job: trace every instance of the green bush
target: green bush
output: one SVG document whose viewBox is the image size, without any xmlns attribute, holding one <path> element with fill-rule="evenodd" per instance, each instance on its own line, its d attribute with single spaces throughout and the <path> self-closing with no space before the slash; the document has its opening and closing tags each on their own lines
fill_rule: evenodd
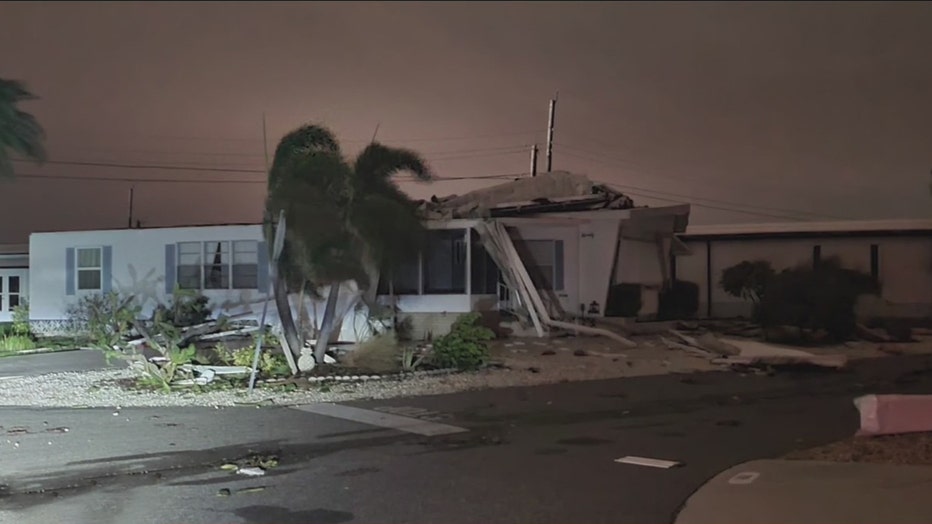
<svg viewBox="0 0 932 524">
<path fill-rule="evenodd" d="M 495 337 L 494 332 L 478 324 L 481 316 L 477 313 L 469 313 L 459 317 L 454 323 L 449 334 L 442 336 L 435 340 L 430 360 L 437 366 L 443 368 L 455 368 L 465 370 L 477 369 L 487 362 L 490 356 L 488 342 Z"/>
<path fill-rule="evenodd" d="M 108 352 L 125 350 L 125 338 L 132 331 L 134 322 L 139 316 L 141 308 L 135 303 L 134 296 L 124 297 L 113 291 L 105 293 L 86 295 L 76 303 L 69 306 L 66 314 L 74 329 L 89 338 L 92 346 Z"/>
<path fill-rule="evenodd" d="M 609 317 L 636 317 L 639 313 L 642 307 L 641 288 L 641 284 L 624 283 L 612 285 L 609 290 L 609 294 L 605 310 L 605 315 Z"/>
<path fill-rule="evenodd" d="M 856 324 L 855 305 L 858 297 L 863 294 L 879 294 L 879 286 L 869 275 L 841 267 L 837 259 L 823 260 L 816 268 L 807 265 L 785 270 L 774 276 L 768 285 L 759 305 L 759 320 L 764 327 L 792 326 L 811 331 L 825 331 L 829 341 L 845 341 L 855 332 Z"/>
<path fill-rule="evenodd" d="M 168 304 L 160 304 L 153 313 L 153 318 L 166 322 L 176 327 L 189 327 L 204 323 L 211 319 L 212 314 L 207 297 L 190 290 L 184 290 L 176 286 L 173 292 L 172 297 Z"/>
<path fill-rule="evenodd" d="M 693 318 L 697 314 L 699 303 L 699 287 L 696 283 L 685 281 L 675 280 L 668 289 L 660 293 L 659 297 L 658 312 L 658 318 L 661 320 L 675 320 Z"/>
</svg>

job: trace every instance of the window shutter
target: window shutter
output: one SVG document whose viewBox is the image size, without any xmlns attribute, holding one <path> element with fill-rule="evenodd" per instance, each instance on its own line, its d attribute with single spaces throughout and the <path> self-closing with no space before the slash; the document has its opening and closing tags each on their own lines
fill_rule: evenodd
<svg viewBox="0 0 932 524">
<path fill-rule="evenodd" d="M 176 255 L 175 257 L 176 248 L 175 244 L 165 244 L 165 290 L 166 294 L 170 295 L 173 293 L 176 281 Z"/>
<path fill-rule="evenodd" d="M 66 251 L 65 285 L 66 289 L 66 295 L 71 296 L 75 294 L 75 248 L 67 248 Z"/>
<path fill-rule="evenodd" d="M 264 293 L 269 293 L 269 284 L 270 268 L 268 247 L 266 241 L 259 241 L 257 247 L 257 291 Z"/>
<path fill-rule="evenodd" d="M 102 268 L 101 275 L 102 291 L 106 293 L 110 292 L 112 288 L 112 246 L 102 246 Z"/>
<path fill-rule="evenodd" d="M 554 290 L 564 290 L 564 240 L 556 240 L 554 243 Z"/>
</svg>

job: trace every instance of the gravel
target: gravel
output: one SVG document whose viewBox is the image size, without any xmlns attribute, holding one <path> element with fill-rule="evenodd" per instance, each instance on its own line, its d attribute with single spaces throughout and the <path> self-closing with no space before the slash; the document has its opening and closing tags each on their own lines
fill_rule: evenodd
<svg viewBox="0 0 932 524">
<path fill-rule="evenodd" d="M 180 389 L 172 392 L 127 390 L 113 381 L 134 377 L 130 369 L 117 369 L 77 372 L 65 372 L 0 380 L 0 405 L 44 407 L 187 406 L 286 405 L 441 394 L 478 389 L 539 385 L 564 381 L 600 379 L 649 374 L 656 374 L 645 369 L 642 373 L 609 369 L 597 370 L 553 366 L 540 367 L 531 372 L 525 367 L 510 369 L 489 369 L 476 372 L 349 382 L 332 382 L 326 385 L 312 384 L 310 389 L 286 392 L 273 385 L 258 384 L 252 395 L 245 388 L 196 391 Z"/>
</svg>

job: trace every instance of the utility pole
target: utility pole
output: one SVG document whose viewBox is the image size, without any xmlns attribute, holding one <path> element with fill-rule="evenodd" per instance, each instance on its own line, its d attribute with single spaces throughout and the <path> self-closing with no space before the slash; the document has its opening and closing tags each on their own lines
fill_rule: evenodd
<svg viewBox="0 0 932 524">
<path fill-rule="evenodd" d="M 129 206 L 128 223 L 128 227 L 130 230 L 133 226 L 133 215 L 134 193 L 134 186 L 131 186 L 129 190 Z"/>
<path fill-rule="evenodd" d="M 553 140 L 555 117 L 555 110 L 558 97 L 558 91 L 552 100 L 550 100 L 548 125 L 547 142 L 547 149 L 546 153 L 547 161 L 547 172 L 552 172 Z"/>
<path fill-rule="evenodd" d="M 538 147 L 536 143 L 531 147 L 530 170 L 530 174 L 533 178 L 537 176 L 538 152 Z"/>
</svg>

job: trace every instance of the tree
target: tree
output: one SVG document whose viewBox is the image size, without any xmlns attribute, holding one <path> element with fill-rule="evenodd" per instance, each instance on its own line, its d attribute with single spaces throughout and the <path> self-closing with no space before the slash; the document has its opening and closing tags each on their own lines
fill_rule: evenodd
<svg viewBox="0 0 932 524">
<path fill-rule="evenodd" d="M 369 304 L 373 306 L 380 270 L 391 271 L 422 246 L 425 230 L 415 205 L 395 184 L 393 176 L 406 172 L 412 174 L 417 181 L 430 181 L 432 176 L 425 160 L 414 151 L 371 143 L 351 161 L 345 158 L 334 135 L 321 125 L 306 125 L 291 132 L 279 142 L 269 174 L 267 216 L 273 216 L 284 209 L 288 227 L 284 249 L 278 268 L 281 275 L 275 290 L 276 302 L 288 345 L 299 352 L 301 345 L 287 297 L 287 291 L 310 289 L 318 296 L 325 288 L 329 289 L 315 349 L 315 361 L 322 363 L 335 323 L 336 306 L 341 283 L 355 281 Z"/>
<path fill-rule="evenodd" d="M 43 143 L 44 137 L 44 132 L 34 116 L 17 108 L 17 104 L 24 101 L 33 100 L 37 98 L 26 89 L 25 85 L 18 81 L 0 79 L 0 179 L 13 177 L 13 156 L 18 155 L 41 163 L 45 161 L 46 155 Z"/>
<path fill-rule="evenodd" d="M 753 261 L 745 261 L 724 270 L 720 282 L 721 287 L 730 295 L 758 304 L 765 293 L 768 284 L 773 278 L 775 273 L 769 262 L 763 260 Z"/>
</svg>

